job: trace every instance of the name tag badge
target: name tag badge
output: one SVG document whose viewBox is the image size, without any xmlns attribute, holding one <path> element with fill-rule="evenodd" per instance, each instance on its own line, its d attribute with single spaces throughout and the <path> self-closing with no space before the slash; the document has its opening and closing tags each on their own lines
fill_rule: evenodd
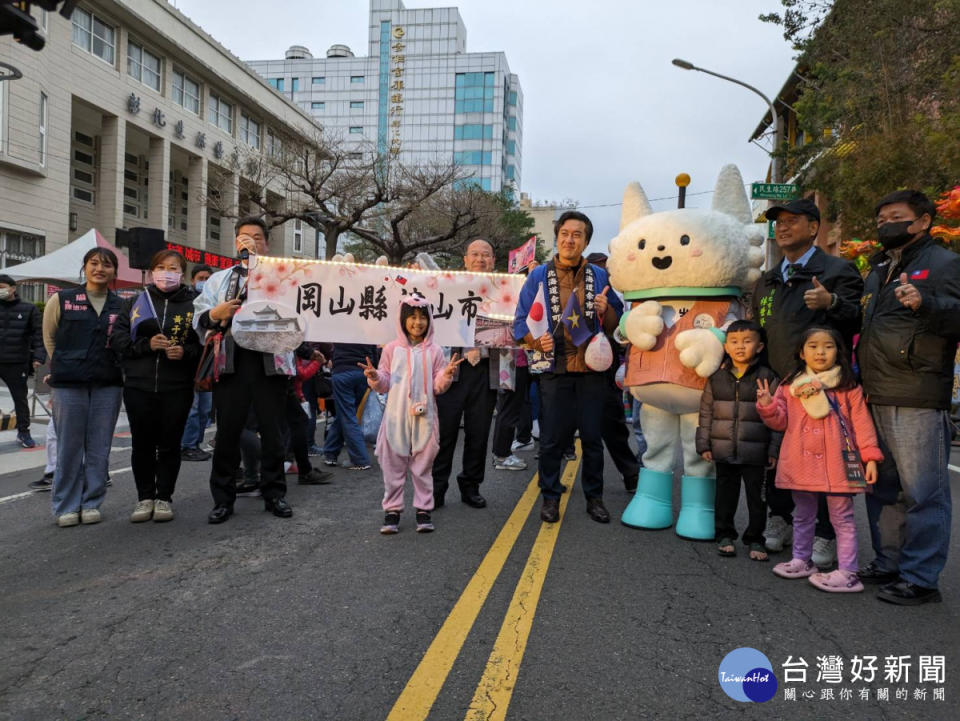
<svg viewBox="0 0 960 721">
<path fill-rule="evenodd" d="M 853 488 L 864 488 L 866 484 L 865 474 L 857 452 L 853 451 L 843 451 L 842 455 L 844 463 L 846 478 L 848 485 Z"/>
</svg>

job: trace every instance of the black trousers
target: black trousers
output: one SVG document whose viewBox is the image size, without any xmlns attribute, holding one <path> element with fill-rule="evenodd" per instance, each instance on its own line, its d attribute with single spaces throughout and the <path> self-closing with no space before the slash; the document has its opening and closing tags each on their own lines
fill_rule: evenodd
<svg viewBox="0 0 960 721">
<path fill-rule="evenodd" d="M 27 399 L 28 393 L 27 379 L 29 364 L 23 363 L 7 364 L 9 363 L 0 364 L 0 379 L 6 384 L 13 399 L 18 432 L 24 432 L 29 430 L 30 422 L 30 413 Z"/>
<path fill-rule="evenodd" d="M 310 418 L 304 411 L 299 401 L 291 390 L 287 395 L 285 418 L 288 442 L 297 464 L 299 474 L 304 475 L 312 471 L 312 465 L 309 459 L 309 438 Z"/>
<path fill-rule="evenodd" d="M 489 360 L 483 359 L 474 367 L 468 361 L 459 365 L 459 379 L 450 386 L 446 393 L 437 396 L 439 432 L 439 451 L 434 461 L 432 470 L 435 498 L 443 498 L 449 486 L 449 478 L 452 471 L 454 454 L 458 441 L 461 418 L 464 426 L 463 469 L 456 479 L 462 494 L 475 492 L 484 479 L 486 456 L 491 423 L 497 397 L 497 391 L 489 387 Z"/>
<path fill-rule="evenodd" d="M 788 525 L 792 525 L 792 516 L 794 505 L 791 491 L 775 487 L 776 468 L 766 471 L 765 483 L 766 499 L 770 517 L 779 516 L 785 520 Z M 829 512 L 826 502 L 826 494 L 819 494 L 815 536 L 835 540 L 836 534 L 829 517 Z"/>
<path fill-rule="evenodd" d="M 508 457 L 512 452 L 511 447 L 515 437 L 523 443 L 530 442 L 532 427 L 531 406 L 529 398 L 530 388 L 530 374 L 527 367 L 516 367 L 515 388 L 511 391 L 499 391 L 497 399 L 497 412 L 493 435 L 493 455 L 500 458 Z"/>
<path fill-rule="evenodd" d="M 237 347 L 234 362 L 235 373 L 223 377 L 214 385 L 213 398 L 218 415 L 218 422 L 210 482 L 211 491 L 215 504 L 232 506 L 236 497 L 235 479 L 240 460 L 240 437 L 247 420 L 249 410 L 252 406 L 256 414 L 262 449 L 261 456 L 260 489 L 264 499 L 269 500 L 285 497 L 286 489 L 283 465 L 284 455 L 283 424 L 289 379 L 284 376 L 267 376 L 264 370 L 262 354 Z"/>
<path fill-rule="evenodd" d="M 539 484 L 544 497 L 557 498 L 561 497 L 560 470 L 563 452 L 573 436 L 575 430 L 579 430 L 582 449 L 582 482 L 586 498 L 600 498 L 603 493 L 603 445 L 602 430 L 606 399 L 606 380 L 603 374 L 589 372 L 585 373 L 542 374 L 540 381 L 541 402 L 540 427 Z"/>
<path fill-rule="evenodd" d="M 630 486 L 636 483 L 639 475 L 639 463 L 636 455 L 629 445 L 629 438 L 632 430 L 626 423 L 622 391 L 617 387 L 614 374 L 607 372 L 604 376 L 606 386 L 605 390 L 602 435 L 603 441 L 618 471 L 623 478 L 626 485 Z"/>
<path fill-rule="evenodd" d="M 131 464 L 139 500 L 153 499 L 171 501 L 181 465 L 181 452 L 180 443 L 193 400 L 193 388 L 170 391 L 152 392 L 124 386 L 123 396 L 132 438 Z"/>
<path fill-rule="evenodd" d="M 746 491 L 748 514 L 748 524 L 743 536 L 743 542 L 747 544 L 764 542 L 763 532 L 766 520 L 766 506 L 763 499 L 764 482 L 766 469 L 761 466 L 740 465 L 716 462 L 715 530 L 717 539 L 726 538 L 736 540 L 738 536 L 734 519 L 739 504 L 741 480 Z"/>
</svg>

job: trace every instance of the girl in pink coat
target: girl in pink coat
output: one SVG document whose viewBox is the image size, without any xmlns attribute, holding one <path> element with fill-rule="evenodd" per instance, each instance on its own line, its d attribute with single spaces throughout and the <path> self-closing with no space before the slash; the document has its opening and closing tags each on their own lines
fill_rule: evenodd
<svg viewBox="0 0 960 721">
<path fill-rule="evenodd" d="M 853 506 L 853 496 L 877 481 L 877 463 L 883 460 L 872 420 L 860 388 L 857 384 L 841 336 L 834 329 L 812 328 L 802 333 L 799 354 L 801 363 L 796 371 L 783 381 L 772 398 L 768 382 L 758 380 L 757 411 L 768 427 L 785 433 L 777 466 L 776 487 L 791 490 L 795 504 L 793 558 L 774 567 L 772 572 L 784 578 L 808 578 L 815 587 L 828 592 L 860 592 L 864 589 L 857 575 L 857 542 Z M 831 522 L 836 532 L 838 569 L 830 573 L 819 573 L 811 558 L 819 494 L 825 494 Z"/>
<path fill-rule="evenodd" d="M 445 392 L 451 384 L 456 366 L 462 361 L 454 356 L 449 363 L 445 363 L 442 349 L 431 341 L 433 332 L 429 303 L 421 295 L 403 296 L 400 306 L 398 339 L 389 343 L 384 347 L 378 369 L 368 360 L 360 365 L 373 392 L 388 394 L 375 452 L 382 470 L 385 490 L 382 506 L 385 512 L 384 523 L 380 530 L 384 535 L 398 533 L 400 514 L 404 509 L 403 490 L 408 469 L 412 478 L 418 532 L 434 531 L 430 511 L 434 508 L 432 466 L 439 448 L 437 412 L 435 395 Z"/>
</svg>

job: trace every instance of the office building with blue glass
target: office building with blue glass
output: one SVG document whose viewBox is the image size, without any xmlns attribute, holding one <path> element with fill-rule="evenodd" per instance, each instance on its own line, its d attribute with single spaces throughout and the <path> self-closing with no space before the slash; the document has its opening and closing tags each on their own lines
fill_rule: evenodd
<svg viewBox="0 0 960 721">
<path fill-rule="evenodd" d="M 368 56 L 358 57 L 345 45 L 333 45 L 323 58 L 314 58 L 305 46 L 291 46 L 283 60 L 246 61 L 279 93 L 308 111 L 320 125 L 339 134 L 359 152 L 380 152 L 407 164 L 454 161 L 472 175 L 471 180 L 487 190 L 520 189 L 522 138 L 522 93 L 517 75 L 511 73 L 504 52 L 466 53 L 466 30 L 457 8 L 406 9 L 401 0 L 370 0 Z"/>
</svg>

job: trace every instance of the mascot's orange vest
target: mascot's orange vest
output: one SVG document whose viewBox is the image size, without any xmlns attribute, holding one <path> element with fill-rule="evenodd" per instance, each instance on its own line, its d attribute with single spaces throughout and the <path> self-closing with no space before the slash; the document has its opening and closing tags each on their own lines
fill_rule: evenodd
<svg viewBox="0 0 960 721">
<path fill-rule="evenodd" d="M 664 326 L 663 332 L 658 336 L 656 345 L 648 351 L 643 351 L 631 346 L 626 365 L 625 386 L 641 386 L 656 383 L 669 383 L 702 391 L 707 380 L 697 375 L 694 369 L 683 366 L 679 359 L 679 352 L 674 345 L 674 340 L 679 333 L 698 327 L 697 318 L 706 315 L 712 319 L 713 327 L 719 328 L 723 326 L 731 307 L 731 300 L 718 300 L 696 301 L 691 308 L 670 327 Z"/>
</svg>

